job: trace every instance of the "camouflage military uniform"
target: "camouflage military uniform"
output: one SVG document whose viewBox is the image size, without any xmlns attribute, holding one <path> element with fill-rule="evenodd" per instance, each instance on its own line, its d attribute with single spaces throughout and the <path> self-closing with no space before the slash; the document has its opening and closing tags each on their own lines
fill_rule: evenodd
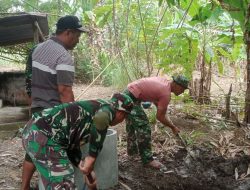
<svg viewBox="0 0 250 190">
<path fill-rule="evenodd" d="M 141 157 L 142 163 L 146 164 L 153 160 L 153 157 L 151 147 L 151 129 L 148 118 L 141 105 L 140 101 L 132 97 L 131 96 L 130 92 L 126 89 L 123 93 L 131 97 L 134 102 L 133 110 L 132 108 L 130 115 L 129 113 L 126 119 L 127 144 L 127 149 L 128 155 L 133 155 L 138 153 L 138 149 L 139 149 L 139 153 Z"/>
<path fill-rule="evenodd" d="M 27 93 L 30 98 L 31 96 L 31 86 L 32 80 L 31 82 L 32 76 L 32 54 L 34 50 L 37 46 L 34 46 L 30 51 L 27 59 L 25 73 L 25 83 L 26 93 Z"/>
<path fill-rule="evenodd" d="M 81 155 L 80 148 L 80 141 L 82 140 L 89 143 L 89 155 L 96 157 L 102 148 L 103 143 L 106 135 L 108 126 L 115 116 L 115 111 L 108 101 L 97 99 L 99 100 L 80 101 L 72 103 L 68 103 L 62 104 L 53 108 L 46 109 L 42 112 L 33 114 L 33 117 L 25 127 L 23 133 L 23 145 L 26 151 L 30 156 L 37 169 L 40 174 L 45 189 L 75 189 L 74 180 L 74 170 L 67 154 L 69 149 L 74 152 L 73 158 Z M 76 160 L 77 164 L 81 160 Z"/>
</svg>

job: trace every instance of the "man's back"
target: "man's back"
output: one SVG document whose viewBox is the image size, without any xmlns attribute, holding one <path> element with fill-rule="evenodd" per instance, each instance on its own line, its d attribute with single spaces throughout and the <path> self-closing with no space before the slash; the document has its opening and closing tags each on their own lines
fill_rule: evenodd
<svg viewBox="0 0 250 190">
<path fill-rule="evenodd" d="M 37 46 L 32 55 L 32 108 L 38 107 L 47 108 L 52 107 L 57 104 L 61 103 L 59 94 L 58 89 L 58 85 L 61 84 L 71 86 L 73 85 L 74 75 L 74 71 L 75 71 L 73 59 L 69 53 L 63 46 L 56 38 L 52 38 L 42 43 Z"/>
<path fill-rule="evenodd" d="M 142 101 L 148 101 L 158 104 L 159 100 L 161 103 L 162 104 L 164 104 L 164 108 L 168 104 L 170 100 L 171 92 L 170 82 L 164 77 L 149 77 L 147 78 L 143 78 L 133 82 L 128 85 L 128 90 L 137 98 Z"/>
</svg>

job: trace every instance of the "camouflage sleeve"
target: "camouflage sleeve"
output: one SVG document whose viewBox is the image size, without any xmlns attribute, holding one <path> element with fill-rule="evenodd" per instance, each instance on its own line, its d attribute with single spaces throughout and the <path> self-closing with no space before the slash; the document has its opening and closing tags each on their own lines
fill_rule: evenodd
<svg viewBox="0 0 250 190">
<path fill-rule="evenodd" d="M 35 45 L 30 51 L 26 62 L 25 75 L 25 81 L 26 93 L 27 93 L 30 98 L 31 96 L 31 87 L 32 79 L 31 81 L 32 77 L 32 54 L 34 50 L 36 47 Z"/>
<path fill-rule="evenodd" d="M 98 111 L 93 118 L 93 122 L 90 129 L 90 133 L 89 148 L 89 155 L 95 157 L 97 157 L 98 154 L 101 150 L 103 146 L 103 143 L 105 139 L 107 131 L 110 121 L 110 115 L 108 112 L 104 111 Z"/>
<path fill-rule="evenodd" d="M 31 94 L 31 85 L 32 69 L 32 51 L 28 56 L 28 57 L 26 64 L 25 75 L 25 79 L 26 85 L 25 83 L 26 91 L 26 92 L 30 98 Z"/>
<path fill-rule="evenodd" d="M 68 149 L 67 152 L 67 154 L 69 159 L 72 163 L 73 164 L 74 164 L 77 168 L 80 162 L 82 157 L 82 153 L 81 152 L 80 147 L 76 147 L 72 149 Z"/>
</svg>

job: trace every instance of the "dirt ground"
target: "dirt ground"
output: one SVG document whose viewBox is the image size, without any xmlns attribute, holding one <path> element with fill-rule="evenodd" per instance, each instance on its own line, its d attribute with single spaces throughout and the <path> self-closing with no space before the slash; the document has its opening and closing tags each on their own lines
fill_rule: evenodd
<svg viewBox="0 0 250 190">
<path fill-rule="evenodd" d="M 119 184 L 111 190 L 208 190 L 246 190 L 250 189 L 250 134 L 250 130 L 244 126 L 240 128 L 236 126 L 228 124 L 225 128 L 215 128 L 212 123 L 202 121 L 188 118 L 185 114 L 178 112 L 176 105 L 170 107 L 171 111 L 171 117 L 174 123 L 181 129 L 183 138 L 189 145 L 185 148 L 179 139 L 173 136 L 171 132 L 168 128 L 163 127 L 158 123 L 152 124 L 152 140 L 154 156 L 166 166 L 167 170 L 163 172 L 149 168 L 143 166 L 138 156 L 130 157 L 126 154 L 126 134 L 124 128 L 124 123 L 114 127 L 118 132 Z M 18 137 L 13 138 L 14 132 L 12 134 L 0 140 L 0 190 L 16 189 L 20 189 L 21 179 L 22 164 L 24 153 L 21 143 L 21 139 Z M 90 99 L 99 97 L 104 98 L 108 97 L 113 93 L 113 89 L 99 86 L 93 86 L 81 97 L 85 99 Z M 73 89 L 77 97 L 87 86 L 85 85 L 78 85 Z M 37 178 L 35 177 L 33 181 L 34 184 Z"/>
<path fill-rule="evenodd" d="M 245 134 L 245 130 L 233 128 L 221 131 L 209 131 L 206 127 L 199 123 L 195 125 L 191 122 L 181 118 L 173 118 L 176 124 L 182 129 L 182 133 L 190 134 L 191 131 L 198 128 L 199 131 L 203 133 L 203 135 L 195 139 L 194 143 L 186 148 L 182 145 L 181 141 L 171 135 L 168 129 L 169 135 L 163 133 L 158 131 L 153 131 L 153 147 L 155 155 L 167 168 L 167 171 L 163 172 L 150 169 L 151 168 L 143 167 L 138 157 L 133 160 L 126 155 L 126 147 L 119 148 L 119 175 L 120 187 L 115 189 L 151 190 L 155 189 L 160 190 L 230 190 L 245 190 L 250 189 L 250 183 L 249 172 L 250 174 L 249 140 L 241 139 Z M 125 183 L 130 188 L 124 188 Z M 186 125 L 182 125 L 184 121 Z"/>
</svg>

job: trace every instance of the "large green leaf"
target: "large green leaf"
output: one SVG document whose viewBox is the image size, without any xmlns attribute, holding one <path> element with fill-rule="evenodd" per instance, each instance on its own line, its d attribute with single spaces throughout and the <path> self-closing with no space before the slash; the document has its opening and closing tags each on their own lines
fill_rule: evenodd
<svg viewBox="0 0 250 190">
<path fill-rule="evenodd" d="M 84 20 L 86 23 L 95 21 L 96 16 L 95 15 L 93 11 L 85 11 L 83 15 L 84 15 Z"/>
<path fill-rule="evenodd" d="M 107 23 L 107 22 L 110 20 L 108 19 L 112 17 L 110 16 L 112 12 L 110 11 L 106 13 L 102 16 L 102 17 L 98 19 L 97 24 L 99 27 L 104 27 Z"/>
<path fill-rule="evenodd" d="M 215 55 L 213 48 L 214 47 L 212 47 L 208 45 L 205 47 L 206 52 L 209 57 L 208 61 L 210 59 L 213 59 Z"/>
<path fill-rule="evenodd" d="M 210 18 L 212 14 L 211 10 L 212 6 L 211 4 L 206 4 L 206 6 L 202 7 L 200 7 L 198 13 L 193 17 L 191 21 L 205 22 L 206 20 Z"/>
<path fill-rule="evenodd" d="M 222 48 L 219 47 L 218 49 L 217 47 L 217 51 L 223 56 L 231 60 L 232 60 L 232 58 L 230 52 L 226 51 Z"/>
<path fill-rule="evenodd" d="M 232 51 L 231 55 L 233 60 L 233 61 L 237 61 L 240 57 L 240 55 L 242 51 L 242 49 L 245 47 L 242 47 L 242 43 L 236 43 L 233 48 Z"/>
<path fill-rule="evenodd" d="M 245 16 L 247 12 L 247 8 L 249 1 L 250 0 L 245 1 L 241 0 L 223 0 L 222 6 L 229 12 L 232 17 L 233 18 L 237 20 L 240 23 L 241 27 L 243 30 L 244 32 L 245 28 L 246 28 L 250 29 L 250 22 L 248 26 L 245 26 Z"/>
<path fill-rule="evenodd" d="M 101 17 L 102 16 L 108 12 L 112 11 L 113 7 L 113 5 L 104 5 L 102 6 L 96 7 L 93 11 L 96 15 L 97 17 Z"/>
<path fill-rule="evenodd" d="M 107 23 L 109 19 L 110 18 L 112 17 L 110 16 L 112 12 L 113 6 L 111 5 L 103 5 L 105 6 L 96 7 L 93 11 L 95 14 L 96 20 L 96 24 L 100 27 L 104 27 Z"/>
<path fill-rule="evenodd" d="M 83 11 L 83 12 L 88 11 L 92 11 L 97 5 L 99 1 L 100 0 L 81 0 L 81 7 Z M 75 2 L 78 3 L 78 1 Z"/>
<path fill-rule="evenodd" d="M 180 1 L 181 0 L 166 0 L 166 1 L 170 7 L 171 6 L 179 5 Z"/>
<path fill-rule="evenodd" d="M 218 22 L 219 17 L 224 13 L 224 10 L 220 7 L 219 6 L 215 7 L 212 11 L 211 9 L 211 13 L 210 20 L 214 22 Z"/>
<path fill-rule="evenodd" d="M 224 66 L 222 62 L 223 61 L 218 60 L 217 63 L 217 67 L 220 74 L 224 74 Z"/>
<path fill-rule="evenodd" d="M 158 3 L 159 6 L 161 6 L 163 2 L 163 0 L 159 0 Z"/>
<path fill-rule="evenodd" d="M 193 40 L 187 37 L 187 36 L 184 31 L 183 33 L 175 33 L 170 39 L 166 39 L 166 41 L 160 41 L 160 44 L 155 52 L 160 58 L 160 63 L 157 67 L 164 68 L 165 72 L 176 73 L 181 72 L 186 74 L 189 76 L 192 72 L 196 58 L 198 50 L 198 44 L 197 40 Z M 165 48 L 168 47 L 170 44 L 169 48 Z"/>
<path fill-rule="evenodd" d="M 174 25 L 171 25 L 167 27 L 161 29 L 160 32 L 159 38 L 162 39 L 162 40 L 172 36 L 173 35 L 182 34 L 186 33 L 187 34 L 188 32 L 195 33 L 199 33 L 199 32 L 196 28 L 191 26 L 187 24 L 185 24 L 180 28 L 176 28 L 179 26 L 176 24 L 172 24 Z"/>
<path fill-rule="evenodd" d="M 231 9 L 232 8 L 237 8 L 241 9 L 244 8 L 243 5 L 243 0 L 223 0 L 223 3 L 225 3 L 229 5 Z"/>
<path fill-rule="evenodd" d="M 244 12 L 242 9 L 241 11 L 237 11 L 231 12 L 232 11 L 229 12 L 232 17 L 233 18 L 238 21 L 243 29 L 244 31 L 245 25 L 245 17 Z"/>
<path fill-rule="evenodd" d="M 179 2 L 181 3 L 181 6 L 185 11 L 189 8 L 188 14 L 192 17 L 195 15 L 197 15 L 199 11 L 199 9 L 201 5 L 200 6 L 200 1 L 196 0 L 193 0 L 191 5 L 190 6 L 191 1 L 189 0 L 187 1 L 183 1 Z"/>
</svg>

